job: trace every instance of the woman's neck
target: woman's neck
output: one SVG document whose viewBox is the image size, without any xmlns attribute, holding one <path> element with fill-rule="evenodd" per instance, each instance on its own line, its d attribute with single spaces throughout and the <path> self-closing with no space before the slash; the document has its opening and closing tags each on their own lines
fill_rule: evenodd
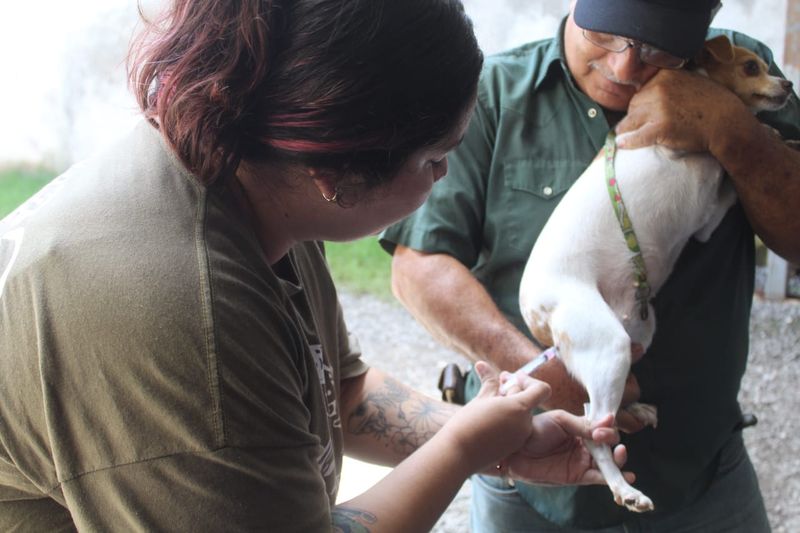
<svg viewBox="0 0 800 533">
<path fill-rule="evenodd" d="M 300 240 L 296 235 L 302 209 L 297 209 L 297 192 L 290 187 L 277 182 L 274 186 L 264 186 L 263 181 L 266 173 L 256 176 L 241 171 L 231 183 L 233 194 L 256 235 L 269 265 L 274 264 L 287 254 L 290 248 Z"/>
</svg>

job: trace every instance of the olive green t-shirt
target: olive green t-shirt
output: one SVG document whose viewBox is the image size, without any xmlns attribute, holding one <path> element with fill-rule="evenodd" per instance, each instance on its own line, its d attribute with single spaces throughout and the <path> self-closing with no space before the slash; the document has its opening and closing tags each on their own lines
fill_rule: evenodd
<svg viewBox="0 0 800 533">
<path fill-rule="evenodd" d="M 339 411 L 339 382 L 367 371 L 355 342 L 350 340 L 319 243 L 298 244 L 279 263 L 281 276 L 266 262 L 257 239 L 225 184 L 204 187 L 180 165 L 155 129 L 143 122 L 125 139 L 105 153 L 72 168 L 0 224 L 0 530 L 22 525 L 22 530 L 52 530 L 65 523 L 86 531 L 328 531 L 340 473 L 343 441 Z"/>
<path fill-rule="evenodd" d="M 605 111 L 577 88 L 567 68 L 562 45 L 563 25 L 557 38 L 532 43 L 488 58 L 479 85 L 476 109 L 462 144 L 450 155 L 448 176 L 435 184 L 431 197 L 417 212 L 384 232 L 380 243 L 391 252 L 396 242 L 419 251 L 450 254 L 471 269 L 507 318 L 528 335 L 519 311 L 518 288 L 524 267 L 535 240 L 560 199 L 599 152 L 610 126 Z M 731 209 L 708 243 L 689 242 L 670 277 L 654 301 L 658 323 L 655 338 L 643 360 L 633 367 L 642 389 L 642 401 L 658 406 L 659 426 L 623 438 L 629 449 L 628 467 L 638 475 L 636 485 L 653 499 L 658 513 L 685 506 L 702 493 L 715 467 L 715 457 L 741 417 L 737 395 L 747 356 L 749 315 L 754 285 L 754 238 L 740 205 Z M 558 488 L 532 487 L 517 483 L 520 493 L 542 514 L 556 523 L 595 528 L 620 522 L 626 510 L 615 505 L 606 487 Z M 779 113 L 764 113 L 761 118 L 790 138 L 800 138 L 800 115 L 796 96 Z M 777 72 L 767 48 L 744 35 L 725 32 L 736 43 L 758 51 Z"/>
</svg>

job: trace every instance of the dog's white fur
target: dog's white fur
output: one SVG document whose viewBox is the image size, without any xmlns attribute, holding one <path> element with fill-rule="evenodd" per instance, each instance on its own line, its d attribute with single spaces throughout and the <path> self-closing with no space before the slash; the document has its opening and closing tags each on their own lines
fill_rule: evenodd
<svg viewBox="0 0 800 533">
<path fill-rule="evenodd" d="M 605 182 L 604 157 L 598 157 L 572 186 L 552 214 L 534 246 L 521 281 L 520 302 L 523 317 L 535 337 L 545 346 L 557 346 L 565 366 L 586 387 L 589 397 L 586 416 L 594 422 L 618 410 L 631 362 L 631 343 L 639 343 L 646 351 L 655 331 L 655 315 L 649 303 L 649 318 L 643 320 L 636 300 L 631 256 L 609 198 Z M 639 242 L 653 296 L 665 282 L 686 242 L 692 237 L 706 242 L 737 198 L 719 163 L 708 154 L 684 154 L 655 146 L 634 150 L 618 150 L 615 160 L 616 177 Z M 700 60 L 708 75 L 740 96 L 755 111 L 781 108 L 791 93 L 791 83 L 768 75 L 763 61 L 746 49 L 735 47 L 724 37 L 709 41 Z M 618 504 L 639 512 L 653 509 L 652 500 L 626 482 L 613 460 L 610 448 L 585 441 Z M 656 408 L 636 403 L 629 410 L 643 422 L 656 426 Z M 752 61 L 756 61 L 760 72 L 754 76 Z"/>
</svg>

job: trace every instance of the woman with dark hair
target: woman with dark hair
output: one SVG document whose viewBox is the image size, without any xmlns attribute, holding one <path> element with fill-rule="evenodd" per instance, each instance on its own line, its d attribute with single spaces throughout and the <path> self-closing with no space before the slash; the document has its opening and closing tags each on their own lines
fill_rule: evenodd
<svg viewBox="0 0 800 533">
<path fill-rule="evenodd" d="M 487 364 L 477 364 L 485 382 L 480 398 L 462 409 L 426 398 L 366 365 L 345 326 L 319 241 L 354 239 L 377 231 L 416 209 L 447 170 L 447 152 L 459 142 L 471 114 L 482 57 L 459 0 L 176 0 L 160 20 L 151 24 L 131 52 L 131 82 L 147 120 L 109 150 L 69 170 L 0 225 L 0 529 L 28 531 L 88 530 L 265 531 L 413 531 L 429 529 L 468 475 L 479 469 L 546 483 L 602 483 L 579 438 L 615 442 L 610 419 L 593 428 L 567 413 L 528 414 L 548 393 L 548 386 L 520 375 L 506 394 L 498 394 L 498 378 Z M 342 453 L 397 467 L 381 482 L 358 498 L 336 506 Z"/>
</svg>

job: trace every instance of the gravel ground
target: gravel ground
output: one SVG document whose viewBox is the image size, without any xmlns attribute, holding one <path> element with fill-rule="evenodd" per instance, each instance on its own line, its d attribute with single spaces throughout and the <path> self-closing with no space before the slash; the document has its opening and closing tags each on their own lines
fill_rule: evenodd
<svg viewBox="0 0 800 533">
<path fill-rule="evenodd" d="M 758 425 L 745 430 L 745 439 L 758 475 L 773 531 L 777 533 L 800 532 L 800 438 L 800 394 L 796 391 L 800 384 L 800 301 L 771 302 L 755 299 L 751 322 L 751 351 L 748 369 L 743 381 L 740 399 L 744 411 L 755 413 L 759 420 Z M 438 397 L 436 382 L 441 367 L 448 362 L 468 363 L 465 358 L 440 346 L 400 305 L 364 295 L 354 295 L 343 291 L 341 298 L 349 328 L 358 334 L 366 361 L 426 393 Z M 468 531 L 470 486 L 468 481 L 432 531 L 439 533 L 464 533 Z"/>
</svg>

